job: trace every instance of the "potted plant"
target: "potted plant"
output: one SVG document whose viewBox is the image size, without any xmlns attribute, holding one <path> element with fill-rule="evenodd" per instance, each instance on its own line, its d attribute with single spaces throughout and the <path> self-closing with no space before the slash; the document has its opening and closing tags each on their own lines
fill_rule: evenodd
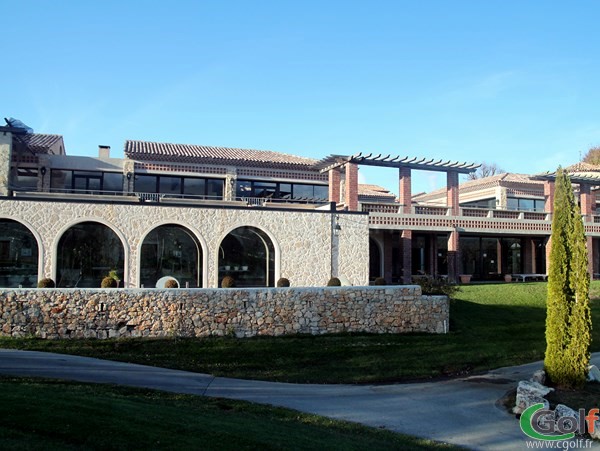
<svg viewBox="0 0 600 451">
<path fill-rule="evenodd" d="M 510 274 L 505 274 L 504 277 L 505 282 L 510 283 L 508 282 L 512 282 L 512 275 Z"/>
<path fill-rule="evenodd" d="M 471 282 L 471 279 L 472 275 L 470 274 L 461 274 L 460 276 L 459 274 L 460 282 L 463 284 L 467 284 Z"/>
</svg>

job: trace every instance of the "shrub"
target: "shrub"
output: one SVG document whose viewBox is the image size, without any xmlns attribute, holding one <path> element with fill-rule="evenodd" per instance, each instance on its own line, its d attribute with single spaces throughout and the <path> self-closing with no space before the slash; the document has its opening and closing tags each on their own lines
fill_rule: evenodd
<svg viewBox="0 0 600 451">
<path fill-rule="evenodd" d="M 336 277 L 331 277 L 327 283 L 327 286 L 341 286 L 341 282 L 339 278 Z"/>
<path fill-rule="evenodd" d="M 387 285 L 386 279 L 382 277 L 378 277 L 373 281 L 373 285 Z"/>
<path fill-rule="evenodd" d="M 55 288 L 55 282 L 50 278 L 42 278 L 38 283 L 38 288 Z"/>
<path fill-rule="evenodd" d="M 279 287 L 290 287 L 290 281 L 286 278 L 280 278 L 277 282 L 276 286 Z"/>
<path fill-rule="evenodd" d="M 170 279 L 165 282 L 165 288 L 169 289 L 172 288 L 179 288 L 179 286 L 178 282 L 174 279 Z"/>
<path fill-rule="evenodd" d="M 459 286 L 455 284 L 450 282 L 446 279 L 442 278 L 426 277 L 422 277 L 417 280 L 416 283 L 421 286 L 422 293 L 426 295 L 445 295 L 451 297 L 460 290 Z"/>
<path fill-rule="evenodd" d="M 235 280 L 233 277 L 229 276 L 225 276 L 222 280 L 221 285 L 222 288 L 232 288 L 236 286 Z"/>
<path fill-rule="evenodd" d="M 103 278 L 101 282 L 101 288 L 116 288 L 117 286 L 117 281 L 113 278 L 109 276 L 107 276 Z"/>
</svg>

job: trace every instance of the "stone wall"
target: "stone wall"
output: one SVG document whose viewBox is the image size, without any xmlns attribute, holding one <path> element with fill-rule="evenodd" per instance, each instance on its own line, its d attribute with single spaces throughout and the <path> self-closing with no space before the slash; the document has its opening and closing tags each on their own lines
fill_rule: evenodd
<svg viewBox="0 0 600 451">
<path fill-rule="evenodd" d="M 449 303 L 446 296 L 422 296 L 420 286 L 393 287 L 260 288 L 256 289 L 173 289 L 169 290 L 127 289 L 5 289 L 0 291 L 0 336 L 36 336 L 44 338 L 83 338 L 142 337 L 234 335 L 240 337 L 304 333 L 315 334 L 346 332 L 397 333 L 414 332 L 445 333 L 448 327 Z"/>
<path fill-rule="evenodd" d="M 125 265 L 124 283 L 129 287 L 139 287 L 139 262 L 142 243 L 147 234 L 155 228 L 165 224 L 171 224 L 183 226 L 196 236 L 202 249 L 203 288 L 218 288 L 218 251 L 223 238 L 236 227 L 249 226 L 263 230 L 272 240 L 275 250 L 275 280 L 285 276 L 296 286 L 324 286 L 331 275 L 345 277 L 354 285 L 368 284 L 369 258 L 369 228 L 367 215 L 338 212 L 333 215 L 327 211 L 304 210 L 286 210 L 267 208 L 213 208 L 189 205 L 170 205 L 139 203 L 100 203 L 5 199 L 0 199 L 0 217 L 17 221 L 29 228 L 36 238 L 40 254 L 40 272 L 38 279 L 44 277 L 57 278 L 56 255 L 59 240 L 68 228 L 78 223 L 89 221 L 99 222 L 111 228 L 121 240 L 124 247 Z M 332 222 L 336 216 L 341 229 L 335 238 L 332 232 Z"/>
</svg>

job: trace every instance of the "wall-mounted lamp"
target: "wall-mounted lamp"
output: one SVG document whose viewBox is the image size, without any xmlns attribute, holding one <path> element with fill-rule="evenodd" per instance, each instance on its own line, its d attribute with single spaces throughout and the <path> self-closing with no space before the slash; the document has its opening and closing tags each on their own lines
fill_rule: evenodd
<svg viewBox="0 0 600 451">
<path fill-rule="evenodd" d="M 335 224 L 334 229 L 334 235 L 338 236 L 342 228 L 341 227 L 339 224 Z"/>
<path fill-rule="evenodd" d="M 46 176 L 45 175 L 47 171 L 46 167 L 44 166 L 40 168 L 40 172 L 42 176 Z"/>
<path fill-rule="evenodd" d="M 131 180 L 133 174 L 131 173 L 133 172 L 127 172 L 126 176 L 128 180 Z"/>
</svg>

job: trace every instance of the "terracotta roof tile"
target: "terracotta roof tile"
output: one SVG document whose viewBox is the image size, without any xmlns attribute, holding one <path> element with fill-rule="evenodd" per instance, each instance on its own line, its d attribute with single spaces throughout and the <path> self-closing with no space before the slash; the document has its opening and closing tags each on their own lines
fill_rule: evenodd
<svg viewBox="0 0 600 451">
<path fill-rule="evenodd" d="M 209 146 L 148 142 L 144 141 L 126 140 L 124 152 L 127 157 L 135 160 L 158 161 L 166 161 L 196 163 L 233 165 L 302 170 L 316 170 L 312 168 L 318 160 L 270 151 Z"/>
</svg>

